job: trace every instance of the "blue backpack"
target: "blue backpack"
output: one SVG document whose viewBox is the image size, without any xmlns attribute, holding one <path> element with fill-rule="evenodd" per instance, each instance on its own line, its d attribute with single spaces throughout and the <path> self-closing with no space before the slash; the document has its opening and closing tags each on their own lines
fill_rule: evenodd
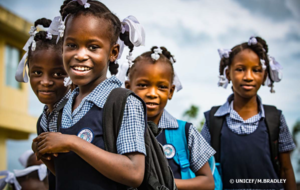
<svg viewBox="0 0 300 190">
<path fill-rule="evenodd" d="M 171 130 L 165 130 L 166 142 L 174 146 L 176 150 L 176 154 L 173 158 L 176 163 L 180 166 L 181 170 L 181 175 L 182 179 L 190 179 L 196 177 L 195 173 L 190 169 L 190 161 L 189 163 L 190 153 L 188 147 L 185 128 L 186 124 L 186 122 L 181 120 L 177 120 L 179 126 L 177 129 Z M 215 184 L 215 190 L 222 190 L 222 184 L 221 177 L 215 163 L 214 157 L 213 156 L 208 160 L 214 178 Z"/>
</svg>

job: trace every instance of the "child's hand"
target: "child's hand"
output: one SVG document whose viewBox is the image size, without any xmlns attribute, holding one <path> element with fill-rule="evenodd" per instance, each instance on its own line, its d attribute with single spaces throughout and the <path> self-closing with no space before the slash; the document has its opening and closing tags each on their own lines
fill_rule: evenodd
<svg viewBox="0 0 300 190">
<path fill-rule="evenodd" d="M 37 151 L 38 153 L 43 155 L 48 153 L 49 154 L 61 153 L 70 151 L 70 143 L 71 145 L 73 135 L 66 135 L 56 132 L 46 132 L 41 134 L 32 141 L 37 142 Z"/>
</svg>

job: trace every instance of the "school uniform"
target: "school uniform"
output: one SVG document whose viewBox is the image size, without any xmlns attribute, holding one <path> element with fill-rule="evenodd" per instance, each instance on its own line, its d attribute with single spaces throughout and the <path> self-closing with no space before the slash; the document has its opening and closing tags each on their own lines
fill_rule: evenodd
<svg viewBox="0 0 300 190">
<path fill-rule="evenodd" d="M 265 120 L 265 113 L 262 102 L 260 97 L 258 96 L 259 113 L 256 115 L 244 121 L 240 116 L 233 108 L 233 93 L 227 100 L 217 111 L 214 116 L 224 116 L 225 118 L 221 131 L 220 144 L 220 159 L 224 189 L 230 187 L 236 189 L 283 189 L 283 184 L 264 184 L 244 183 L 231 185 L 230 180 L 232 179 L 278 179 L 278 175 L 276 173 L 272 163 L 270 149 L 268 131 Z M 282 113 L 281 112 L 280 120 L 278 146 L 279 146 L 279 153 L 291 151 L 295 148 L 295 145 L 292 138 Z M 210 144 L 211 142 L 211 136 L 206 123 L 205 123 L 201 133 L 205 139 Z M 207 116 L 206 119 L 210 119 Z"/>
<path fill-rule="evenodd" d="M 42 132 L 57 132 L 57 121 L 59 113 L 63 108 L 65 101 L 67 101 L 69 98 L 71 94 L 71 90 L 69 90 L 61 100 L 53 106 L 53 109 L 51 113 L 47 114 L 48 106 L 46 105 L 44 106 L 43 111 L 43 112 L 40 117 L 37 124 L 37 130 L 39 136 Z M 55 190 L 56 184 L 55 180 L 55 176 L 48 170 L 48 178 L 49 190 Z"/>
<path fill-rule="evenodd" d="M 108 96 L 112 90 L 121 86 L 122 84 L 114 75 L 101 83 L 88 95 L 83 99 L 78 107 L 72 112 L 72 106 L 75 99 L 79 92 L 78 87 L 74 90 L 64 108 L 62 118 L 62 126 L 60 132 L 66 134 L 76 135 L 102 149 L 105 149 L 103 136 L 102 119 L 103 108 Z M 56 183 L 57 190 L 95 189 L 99 190 L 104 189 L 127 189 L 122 185 L 109 179 L 96 170 L 89 164 L 76 154 L 73 151 L 68 153 L 62 153 L 55 159 Z M 116 145 L 118 154 L 125 154 L 134 152 L 138 152 L 146 155 L 144 140 L 145 120 L 144 110 L 141 102 L 134 96 L 130 95 L 127 100 L 125 107 L 122 123 L 117 139 Z"/>
<path fill-rule="evenodd" d="M 197 130 L 191 123 L 187 123 L 185 127 L 187 143 L 190 154 L 190 159 L 189 157 L 190 164 L 190 168 L 195 174 L 209 159 L 209 158 L 215 154 L 215 150 L 208 144 L 202 136 Z M 158 128 L 159 128 L 163 129 L 159 135 L 158 134 L 157 139 L 163 146 L 167 144 L 166 140 L 165 131 L 163 130 L 173 129 L 177 129 L 179 126 L 176 118 L 175 118 L 165 110 L 164 111 L 159 121 Z M 181 173 L 180 166 L 171 158 L 172 159 L 168 159 L 169 164 L 173 172 L 175 178 L 180 179 L 181 179 Z"/>
</svg>

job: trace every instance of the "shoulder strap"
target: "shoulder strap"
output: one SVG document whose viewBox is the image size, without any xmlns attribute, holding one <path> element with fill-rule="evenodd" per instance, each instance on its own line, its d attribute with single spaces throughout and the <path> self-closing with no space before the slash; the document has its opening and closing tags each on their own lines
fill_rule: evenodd
<svg viewBox="0 0 300 190">
<path fill-rule="evenodd" d="M 279 131 L 280 121 L 281 111 L 280 111 L 274 106 L 267 105 L 263 105 L 265 113 L 266 124 L 268 129 L 269 138 L 270 150 L 271 154 L 271 158 L 274 168 L 278 175 L 280 175 L 280 171 L 279 152 L 278 140 L 279 138 Z"/>
<path fill-rule="evenodd" d="M 41 120 L 43 114 L 42 113 L 38 119 L 36 126 L 37 135 L 40 135 L 43 131 L 40 124 Z"/>
<path fill-rule="evenodd" d="M 221 106 L 215 106 L 213 107 L 212 107 L 209 113 L 209 119 L 208 126 L 211 136 L 211 146 L 215 149 L 216 153 L 215 156 L 216 162 L 220 163 L 220 137 L 222 126 L 224 121 L 224 117 L 216 117 L 214 116 L 217 111 L 220 107 Z"/>
<path fill-rule="evenodd" d="M 64 101 L 60 104 L 58 108 L 59 112 L 57 120 L 57 132 L 60 132 L 61 124 L 62 117 L 63 109 L 65 105 L 68 101 L 68 99 L 64 99 L 66 100 L 62 100 Z"/>
<path fill-rule="evenodd" d="M 168 144 L 172 144 L 175 148 L 176 152 L 176 154 L 173 158 L 175 162 L 179 165 L 180 165 L 181 171 L 181 178 L 184 179 L 188 179 L 193 178 L 196 176 L 195 175 L 190 169 L 189 154 L 187 141 L 186 134 L 186 127 L 185 127 L 187 123 L 185 121 L 177 120 L 179 126 L 178 129 L 171 129 L 165 130 L 166 141 Z"/>
<path fill-rule="evenodd" d="M 117 153 L 117 150 L 116 143 L 119 131 L 121 127 L 123 116 L 124 111 L 128 96 L 132 94 L 133 95 L 138 98 L 133 92 L 127 89 L 123 88 L 117 88 L 112 90 L 108 97 L 103 109 L 103 136 L 105 144 L 105 148 L 110 152 Z"/>
</svg>

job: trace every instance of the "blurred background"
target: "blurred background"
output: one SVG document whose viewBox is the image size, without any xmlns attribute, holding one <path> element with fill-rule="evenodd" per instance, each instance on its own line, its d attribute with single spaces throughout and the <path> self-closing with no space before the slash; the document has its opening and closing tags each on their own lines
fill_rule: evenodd
<svg viewBox="0 0 300 190">
<path fill-rule="evenodd" d="M 129 15 L 134 15 L 142 24 L 146 32 L 146 45 L 133 51 L 134 58 L 154 46 L 165 46 L 176 58 L 175 70 L 183 85 L 183 90 L 175 94 L 172 100 L 168 102 L 167 110 L 176 117 L 192 121 L 200 129 L 203 122 L 203 112 L 210 109 L 214 105 L 223 104 L 231 93 L 230 87 L 225 90 L 217 87 L 219 63 L 220 58 L 217 52 L 218 48 L 230 48 L 248 40 L 251 35 L 260 36 L 266 40 L 269 46 L 269 54 L 275 57 L 278 62 L 283 66 L 283 80 L 279 83 L 275 83 L 275 94 L 270 94 L 270 88 L 262 86 L 258 92 L 264 104 L 271 104 L 282 110 L 295 141 L 298 145 L 291 155 L 293 167 L 295 172 L 297 182 L 300 183 L 300 59 L 300 0 L 221 0 L 217 1 L 201 0 L 102 0 L 121 20 Z M 24 52 L 22 48 L 29 37 L 28 32 L 33 22 L 42 17 L 52 19 L 59 14 L 59 9 L 63 0 L 0 0 L 0 135 L 0 170 L 7 169 L 11 170 L 22 168 L 17 159 L 24 151 L 31 148 L 31 142 L 35 136 L 35 121 L 42 111 L 43 106 L 37 99 L 28 84 L 18 84 L 14 79 L 14 74 L 18 63 Z M 125 61 L 128 52 L 125 48 L 121 61 Z"/>
</svg>

